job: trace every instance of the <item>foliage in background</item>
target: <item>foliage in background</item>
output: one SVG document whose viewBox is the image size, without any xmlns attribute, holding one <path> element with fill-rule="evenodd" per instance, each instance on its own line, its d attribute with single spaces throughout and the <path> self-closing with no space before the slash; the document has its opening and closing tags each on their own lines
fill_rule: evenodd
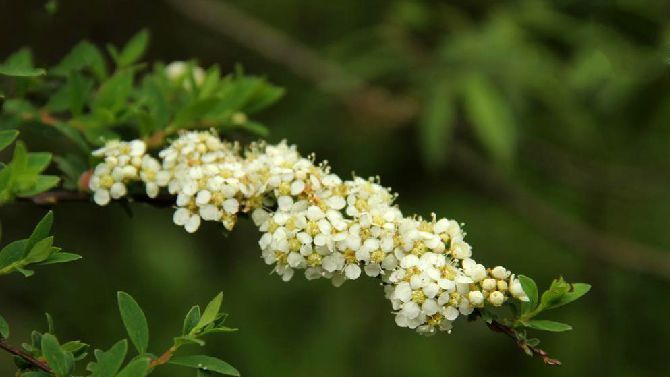
<svg viewBox="0 0 670 377">
<path fill-rule="evenodd" d="M 42 9 L 21 1 L 8 6 L 4 24 L 5 35 L 16 35 L 2 47 L 5 55 L 22 44 L 32 44 L 40 57 L 56 63 L 72 42 L 84 37 L 99 42 L 123 40 L 140 26 L 136 21 L 121 22 L 110 14 L 120 12 L 150 21 L 157 37 L 149 56 L 153 60 L 198 55 L 204 63 L 219 62 L 227 70 L 238 60 L 253 71 L 266 72 L 290 89 L 286 102 L 272 113 L 275 139 L 287 137 L 341 167 L 343 174 L 352 168 L 363 174 L 383 173 L 384 180 L 403 193 L 400 199 L 417 211 L 439 210 L 464 220 L 470 229 L 488 229 L 485 233 L 471 231 L 469 235 L 482 254 L 504 258 L 520 270 L 538 272 L 538 282 L 547 281 L 557 268 L 569 275 L 582 275 L 606 288 L 587 296 L 591 311 L 566 310 L 559 316 L 581 330 L 562 337 L 547 336 L 547 348 L 566 350 L 564 370 L 542 371 L 531 363 L 511 363 L 515 356 L 482 331 L 423 342 L 385 326 L 370 328 L 382 305 L 350 307 L 352 302 L 366 302 L 374 287 L 349 288 L 340 295 L 323 295 L 321 287 L 308 286 L 299 281 L 279 290 L 263 273 L 243 234 L 227 239 L 236 255 L 235 263 L 210 263 L 211 257 L 220 258 L 220 244 L 213 235 L 191 239 L 162 232 L 161 215 L 137 208 L 133 228 L 124 225 L 117 210 L 106 212 L 110 217 L 64 226 L 63 235 L 78 234 L 70 243 L 88 247 L 99 244 L 94 225 L 127 233 L 136 245 L 108 237 L 99 252 L 86 256 L 92 268 L 110 268 L 141 292 L 169 287 L 175 304 L 188 305 L 196 287 L 223 284 L 234 289 L 227 296 L 241 313 L 246 337 L 230 338 L 236 365 L 255 374 L 296 375 L 296 363 L 306 375 L 343 376 L 353 372 L 435 376 L 456 371 L 475 375 L 505 363 L 508 375 L 606 374 L 616 376 L 639 374 L 664 376 L 670 370 L 662 340 L 670 334 L 670 328 L 659 314 L 669 309 L 661 297 L 667 289 L 667 282 L 623 267 L 612 268 L 585 252 L 592 244 L 572 248 L 565 245 L 566 229 L 540 230 L 534 224 L 543 219 L 515 211 L 503 195 L 486 195 L 453 167 L 458 162 L 441 158 L 430 175 L 415 157 L 428 152 L 428 141 L 442 157 L 464 144 L 483 149 L 461 100 L 442 107 L 422 101 L 422 120 L 434 109 L 437 119 L 451 118 L 454 122 L 433 128 L 421 142 L 410 139 L 422 133 L 419 122 L 409 121 L 406 128 L 388 129 L 361 116 L 342 111 L 335 98 L 325 97 L 281 67 L 268 63 L 265 57 L 203 29 L 160 4 L 115 4 L 94 0 L 84 7 L 60 4 L 57 23 L 38 17 Z M 517 71 L 504 82 L 492 81 L 515 116 L 516 143 L 513 182 L 570 215 L 604 232 L 660 248 L 670 245 L 667 231 L 668 193 L 667 160 L 668 79 L 667 4 L 653 1 L 593 2 L 586 1 L 473 3 L 469 2 L 402 1 L 387 9 L 387 3 L 346 1 L 322 7 L 289 0 L 270 4 L 263 1 L 238 2 L 249 13 L 315 47 L 371 81 L 422 99 L 445 90 L 433 80 L 413 80 L 425 70 L 407 62 L 415 60 L 417 50 L 398 54 L 398 47 L 426 41 L 428 67 L 443 71 L 445 84 L 457 78 L 441 60 L 433 59 L 434 39 L 458 40 L 464 34 L 471 36 L 462 47 L 486 53 L 480 60 L 496 75 L 503 75 L 548 51 L 560 62 L 539 73 L 555 80 L 533 91 L 508 91 L 504 88 L 525 87 L 534 72 Z M 506 17 L 531 42 L 529 50 L 484 49 L 489 27 L 499 17 Z M 10 313 L 46 302 L 54 292 L 68 292 L 69 283 L 47 276 L 53 290 L 21 289 L 9 279 L 7 286 L 32 295 L 19 301 L 6 292 Z M 418 4 L 423 20 L 428 7 L 429 31 L 408 35 L 409 22 L 398 22 L 397 9 L 411 14 Z M 33 214 L 20 205 L 3 208 L 7 217 L 17 216 L 15 225 L 5 222 L 7 233 L 22 236 L 21 224 Z M 281 318 L 303 315 L 306 306 L 313 320 L 294 324 L 270 319 L 264 311 L 269 302 Z M 380 354 L 401 353 L 416 361 L 411 368 L 400 358 L 390 360 L 367 353 L 381 342 Z M 92 323 L 89 318 L 74 311 L 68 329 L 84 332 Z M 29 146 L 41 143 L 30 124 L 22 125 Z M 111 250 L 138 265 L 134 268 L 108 260 Z M 64 206 L 59 210 L 79 217 L 92 214 L 79 206 Z M 146 305 L 162 308 L 166 296 L 150 294 Z M 90 281 L 90 294 L 112 289 L 100 281 Z M 581 70 L 588 85 L 576 85 L 570 74 Z M 93 271 L 71 271 L 80 279 L 92 278 Z M 309 350 L 299 355 L 286 353 L 289 346 Z M 539 38 L 530 25 L 553 32 Z M 539 106 L 536 98 L 554 98 L 545 106 Z M 77 301 L 70 299 L 52 306 L 63 308 Z M 645 336 L 645 346 L 632 346 L 640 336 Z M 550 19 L 542 12 L 525 12 L 532 7 L 548 11 Z M 91 335 L 104 340 L 109 330 Z M 150 276 L 137 273 L 140 268 L 152 271 Z M 312 336 L 300 336 L 306 327 Z M 514 45 L 516 36 L 504 37 Z M 167 331 L 169 323 L 156 323 Z M 359 333 L 375 340 L 361 340 Z"/>
<path fill-rule="evenodd" d="M 282 90 L 254 77 L 245 77 L 239 68 L 236 74 L 222 79 L 217 67 L 205 71 L 192 63 L 155 64 L 154 70 L 141 77 L 135 76 L 144 64 L 138 62 L 147 47 L 149 34 L 142 30 L 121 49 L 108 45 L 107 50 L 117 68 L 108 75 L 105 59 L 100 51 L 89 42 L 81 42 L 45 76 L 45 69 L 34 69 L 31 56 L 25 48 L 7 58 L 0 72 L 15 79 L 13 90 L 4 104 L 3 120 L 10 125 L 35 122 L 56 128 L 80 152 L 56 157 L 60 173 L 64 178 L 64 186 L 73 194 L 89 190 L 82 182 L 92 167 L 88 155 L 90 148 L 121 137 L 142 139 L 151 148 L 159 148 L 171 136 L 180 130 L 211 129 L 226 131 L 239 128 L 262 134 L 266 128 L 247 119 L 247 115 L 268 106 L 281 96 Z M 523 286 L 527 289 L 533 288 L 529 304 L 520 304 L 513 300 L 506 304 L 512 311 L 511 317 L 482 306 L 471 317 L 483 316 L 489 326 L 504 326 L 516 343 L 530 355 L 541 355 L 547 364 L 558 364 L 537 347 L 540 340 L 527 341 L 524 327 L 555 332 L 570 330 L 571 326 L 557 322 L 532 319 L 540 312 L 575 300 L 587 292 L 591 286 L 584 284 L 569 285 L 561 279 L 554 282 L 537 303 L 537 288 L 531 279 L 525 278 Z M 46 193 L 60 182 L 60 177 L 40 175 L 49 165 L 52 157 L 49 153 L 27 153 L 23 144 L 18 143 L 11 161 L 0 173 L 5 178 L 0 186 L 3 201 L 10 201 L 17 197 L 30 199 L 40 194 L 55 195 L 61 193 Z M 184 332 L 167 352 L 161 356 L 135 359 L 127 366 L 133 375 L 145 376 L 154 366 L 169 362 L 185 365 L 203 365 L 210 369 L 214 365 L 196 363 L 206 356 L 171 360 L 174 352 L 183 344 L 200 343 L 199 335 L 229 330 L 223 324 L 224 316 L 217 315 L 221 299 L 219 294 L 200 317 L 200 308 L 194 307 L 187 317 Z M 41 262 L 45 264 L 76 259 L 78 255 L 60 253 L 51 246 L 52 238 L 41 239 L 49 229 L 53 218 L 50 213 L 39 225 L 20 253 L 12 252 L 12 245 L 1 255 L 10 255 L 0 272 L 17 270 L 28 276 L 32 273 L 24 268 L 28 264 Z M 118 295 L 122 318 L 132 342 L 141 357 L 146 354 L 148 331 L 144 315 L 134 299 L 123 292 Z M 39 348 L 35 342 L 28 351 L 36 358 L 44 358 L 56 377 L 68 377 L 74 373 L 74 350 L 63 349 L 55 338 L 42 337 L 49 340 Z M 5 147 L 17 137 L 16 131 L 6 130 L 0 136 Z M 482 106 L 474 113 L 481 114 L 492 105 L 485 99 L 474 106 Z M 103 372 L 88 366 L 94 376 Z M 111 368 L 103 374 L 113 375 L 118 371 Z M 136 186 L 130 192 L 142 192 Z M 125 352 L 119 352 L 119 359 L 123 359 Z M 99 364 L 104 355 L 97 356 Z M 476 83 L 474 90 L 481 90 Z"/>
<path fill-rule="evenodd" d="M 29 153 L 21 141 L 17 142 L 10 162 L 0 167 L 0 204 L 24 198 L 29 200 L 59 185 L 69 189 L 86 190 L 79 183 L 83 173 L 88 169 L 91 148 L 122 135 L 148 138 L 156 147 L 166 138 L 182 129 L 212 128 L 225 132 L 241 129 L 262 134 L 266 132 L 262 124 L 247 119 L 247 115 L 266 107 L 282 95 L 282 90 L 267 83 L 262 79 L 244 75 L 240 69 L 233 75 L 222 77 L 217 66 L 201 73 L 192 63 L 180 63 L 178 72 L 172 72 L 159 63 L 137 83 L 135 77 L 145 64 L 137 63 L 147 47 L 149 34 L 142 30 L 120 50 L 109 44 L 107 48 L 115 67 L 109 74 L 106 61 L 97 47 L 85 41 L 80 43 L 57 65 L 47 70 L 34 67 L 29 50 L 23 49 L 11 55 L 0 67 L 0 74 L 12 78 L 3 105 L 0 151 L 14 142 L 20 132 L 8 128 L 30 123 L 54 128 L 70 141 L 71 147 L 67 155 L 54 155 L 46 152 Z M 224 325 L 227 315 L 220 312 L 222 294 L 217 295 L 202 312 L 199 306 L 193 306 L 186 316 L 182 331 L 164 354 L 155 355 L 148 352 L 149 330 L 146 318 L 138 303 L 126 292 L 118 292 L 118 307 L 130 340 L 137 352 L 124 367 L 128 345 L 125 339 L 115 343 L 108 351 L 96 350 L 86 369 L 92 377 L 140 377 L 150 374 L 158 365 L 169 364 L 194 368 L 200 377 L 213 373 L 237 376 L 239 372 L 224 361 L 208 355 L 174 356 L 181 347 L 188 344 L 205 345 L 202 337 L 208 334 L 236 331 Z M 14 348 L 5 342 L 10 332 L 8 323 L 0 315 L 0 348 L 14 354 L 19 376 L 28 377 L 50 376 L 68 377 L 82 373 L 76 364 L 86 358 L 88 345 L 79 341 L 61 342 L 55 337 L 52 318 L 47 314 L 49 329 L 44 333 L 33 331 L 30 343 L 23 344 L 23 350 Z M 26 267 L 69 262 L 80 259 L 80 255 L 64 252 L 53 244 L 53 237 L 49 235 L 54 216 L 50 211 L 37 225 L 29 238 L 12 242 L 0 250 L 0 275 L 17 271 L 28 277 L 34 273 Z M 51 165 L 52 157 L 58 167 L 58 176 L 41 174 Z"/>
</svg>

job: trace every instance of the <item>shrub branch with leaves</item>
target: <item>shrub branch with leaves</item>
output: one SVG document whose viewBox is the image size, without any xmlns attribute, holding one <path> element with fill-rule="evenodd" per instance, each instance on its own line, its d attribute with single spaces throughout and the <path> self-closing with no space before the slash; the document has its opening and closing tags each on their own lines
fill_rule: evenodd
<svg viewBox="0 0 670 377">
<path fill-rule="evenodd" d="M 217 221 L 231 231 L 240 215 L 251 217 L 263 234 L 260 241 L 263 259 L 285 280 L 290 280 L 295 270 L 304 270 L 307 279 L 330 278 L 336 286 L 365 274 L 380 280 L 391 303 L 397 324 L 427 335 L 440 331 L 451 331 L 452 322 L 461 315 L 473 320 L 481 317 L 492 330 L 509 335 L 528 355 L 541 357 L 547 365 L 561 364 L 539 347 L 539 340 L 527 337 L 526 329 L 560 332 L 572 329 L 568 324 L 535 318 L 546 311 L 570 303 L 588 292 L 590 285 L 556 279 L 540 297 L 535 281 L 523 275 L 516 276 L 501 265 L 488 269 L 474 261 L 460 224 L 452 220 L 403 215 L 393 202 L 396 195 L 379 184 L 379 178 L 342 180 L 324 163 L 317 164 L 311 156 L 307 159 L 286 143 L 271 145 L 261 142 L 245 145 L 227 140 L 247 140 L 239 131 L 258 136 L 267 135 L 267 128 L 249 117 L 277 101 L 284 91 L 259 77 L 246 75 L 241 69 L 224 77 L 217 66 L 205 70 L 193 62 L 148 65 L 140 62 L 150 36 L 143 30 L 121 48 L 107 47 L 113 66 L 110 70 L 106 56 L 90 42 L 81 42 L 52 69 L 35 68 L 29 50 L 23 49 L 7 58 L 0 68 L 5 90 L 0 133 L 0 150 L 15 144 L 12 158 L 0 171 L 0 204 L 20 200 L 47 206 L 72 199 L 106 205 L 115 199 L 124 206 L 133 201 L 174 208 L 173 221 L 190 232 L 196 231 L 202 221 Z M 138 303 L 127 293 L 118 292 L 118 306 L 130 340 L 137 352 L 122 369 L 129 346 L 123 339 L 106 351 L 96 350 L 86 369 L 90 376 L 143 377 L 165 363 L 195 368 L 200 376 L 212 373 L 238 375 L 235 369 L 219 359 L 207 355 L 177 356 L 178 349 L 189 344 L 202 345 L 205 334 L 235 331 L 223 325 L 227 315 L 219 312 L 223 295 L 217 295 L 202 312 L 196 305 L 186 315 L 182 332 L 165 352 L 155 355 L 148 353 L 149 332 L 146 319 Z M 23 350 L 8 345 L 9 326 L 0 316 L 0 347 L 15 355 L 20 376 L 55 375 L 59 377 L 78 375 L 77 362 L 86 358 L 87 345 L 78 341 L 60 343 L 54 334 L 51 317 L 47 333 L 34 332 Z M 12 242 L 0 250 L 0 275 L 16 271 L 30 277 L 29 266 L 69 262 L 79 259 L 79 255 L 60 251 L 49 234 L 54 215 L 49 211 L 28 239 Z M 51 152 L 28 152 L 15 129 L 42 126 L 60 140 Z"/>
</svg>

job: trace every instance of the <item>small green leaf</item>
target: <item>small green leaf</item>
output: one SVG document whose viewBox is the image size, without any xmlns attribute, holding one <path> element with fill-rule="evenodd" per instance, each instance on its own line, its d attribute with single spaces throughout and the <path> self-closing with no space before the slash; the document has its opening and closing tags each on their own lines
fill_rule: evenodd
<svg viewBox="0 0 670 377">
<path fill-rule="evenodd" d="M 28 48 L 21 48 L 21 49 L 10 55 L 3 64 L 0 64 L 0 74 L 19 77 L 24 76 L 28 77 L 31 76 L 38 76 L 47 73 L 42 69 L 37 69 L 33 68 L 32 53 Z"/>
<path fill-rule="evenodd" d="M 23 268 L 24 267 L 17 266 L 16 268 L 16 272 L 17 271 L 26 277 L 30 277 L 34 275 L 34 271 Z"/>
<path fill-rule="evenodd" d="M 131 341 L 140 355 L 144 354 L 148 346 L 149 336 L 149 331 L 147 321 L 144 313 L 133 297 L 124 292 L 118 292 L 117 294 L 118 304 L 122 319 Z"/>
<path fill-rule="evenodd" d="M 60 181 L 60 177 L 49 175 L 41 175 L 36 178 L 35 182 L 30 188 L 26 189 L 17 190 L 16 195 L 22 197 L 33 196 L 45 192 L 58 185 Z"/>
<path fill-rule="evenodd" d="M 180 336 L 174 338 L 174 343 L 176 347 L 179 347 L 186 344 L 196 344 L 200 346 L 204 346 L 206 343 L 202 340 L 198 338 L 195 336 Z"/>
<path fill-rule="evenodd" d="M 554 332 L 562 332 L 572 330 L 572 328 L 570 325 L 558 322 L 547 320 L 532 320 L 527 323 L 527 327 L 539 330 Z"/>
<path fill-rule="evenodd" d="M 80 341 L 74 340 L 76 341 L 71 341 L 67 342 L 62 345 L 62 349 L 65 351 L 73 353 L 80 353 L 84 350 L 88 348 L 88 345 Z"/>
<path fill-rule="evenodd" d="M 118 55 L 117 59 L 117 64 L 121 67 L 129 66 L 139 60 L 144 53 L 147 47 L 149 40 L 149 34 L 147 30 L 143 29 L 134 36 L 131 39 L 124 47 Z"/>
<path fill-rule="evenodd" d="M 564 293 L 560 298 L 553 300 L 550 304 L 548 303 L 544 308 L 545 310 L 549 309 L 553 309 L 570 303 L 574 301 L 588 293 L 591 289 L 591 285 L 583 283 L 574 283 L 570 285 L 570 291 Z M 544 298 L 544 295 L 541 296 Z"/>
<path fill-rule="evenodd" d="M 195 325 L 195 329 L 200 329 L 206 326 L 215 320 L 220 309 L 222 302 L 223 294 L 221 291 L 214 299 L 209 302 L 196 326 Z"/>
<path fill-rule="evenodd" d="M 195 100 L 189 103 L 177 112 L 173 121 L 173 126 L 177 129 L 188 127 L 190 123 L 203 118 L 218 105 L 221 104 L 221 99 L 214 97 L 210 97 L 208 98 Z"/>
<path fill-rule="evenodd" d="M 8 324 L 2 315 L 0 315 L 0 339 L 4 339 L 8 338 L 10 333 L 10 329 Z"/>
<path fill-rule="evenodd" d="M 419 123 L 419 130 L 421 141 L 421 150 L 425 161 L 430 168 L 435 169 L 441 167 L 445 164 L 448 150 L 453 131 L 453 118 L 455 114 L 450 93 L 444 80 L 439 80 L 431 90 L 426 106 L 421 115 Z"/>
<path fill-rule="evenodd" d="M 51 161 L 52 154 L 47 152 L 32 152 L 28 153 L 27 160 L 26 174 L 38 174 L 42 172 L 47 168 Z"/>
<path fill-rule="evenodd" d="M 183 335 L 187 335 L 191 333 L 191 332 L 197 325 L 201 318 L 200 307 L 196 305 L 191 308 L 187 314 L 184 320 L 182 332 Z"/>
<path fill-rule="evenodd" d="M 143 377 L 147 375 L 149 367 L 150 361 L 147 357 L 142 357 L 137 359 L 132 360 L 120 373 L 115 376 L 118 377 Z"/>
<path fill-rule="evenodd" d="M 103 55 L 97 47 L 88 41 L 82 41 L 75 46 L 60 62 L 58 65 L 50 70 L 50 74 L 62 76 L 67 76 L 72 72 L 81 70 L 90 66 L 91 71 L 95 74 L 98 79 L 103 80 L 107 75 L 107 70 L 105 61 Z"/>
<path fill-rule="evenodd" d="M 13 77 L 33 77 L 46 75 L 46 70 L 41 68 L 14 67 L 8 66 L 4 66 L 0 65 L 0 75 L 3 75 Z"/>
<path fill-rule="evenodd" d="M 37 263 L 45 261 L 52 253 L 52 246 L 54 237 L 52 236 L 43 239 L 37 242 L 28 252 L 25 258 L 24 257 L 24 262 L 29 264 L 32 263 Z"/>
<path fill-rule="evenodd" d="M 49 313 L 45 313 L 46 318 L 48 327 L 48 333 L 55 334 L 55 329 L 54 322 L 52 317 Z"/>
<path fill-rule="evenodd" d="M 127 352 L 127 341 L 123 339 L 112 346 L 108 351 L 96 353 L 97 362 L 91 369 L 92 373 L 90 377 L 114 377 L 121 367 Z"/>
<path fill-rule="evenodd" d="M 553 280 L 548 290 L 544 291 L 541 297 L 539 306 L 543 310 L 549 309 L 555 307 L 563 298 L 565 294 L 567 294 L 570 289 L 570 287 L 566 281 L 561 277 Z"/>
<path fill-rule="evenodd" d="M 53 127 L 62 134 L 69 139 L 83 151 L 86 155 L 90 155 L 90 148 L 87 142 L 81 132 L 67 123 L 60 122 L 56 122 Z M 54 159 L 59 158 L 56 155 Z"/>
<path fill-rule="evenodd" d="M 513 114 L 503 96 L 491 82 L 480 75 L 473 75 L 466 80 L 464 90 L 465 107 L 476 136 L 495 160 L 505 165 L 511 165 L 516 148 L 517 134 Z"/>
<path fill-rule="evenodd" d="M 266 126 L 261 123 L 249 120 L 245 122 L 232 127 L 234 128 L 247 131 L 251 133 L 260 137 L 267 137 L 270 132 Z"/>
<path fill-rule="evenodd" d="M 133 79 L 133 70 L 125 70 L 116 73 L 103 83 L 97 93 L 93 102 L 93 107 L 96 109 L 103 109 L 112 112 L 112 113 L 122 108 L 125 104 L 126 100 L 132 89 Z"/>
<path fill-rule="evenodd" d="M 78 260 L 82 258 L 81 255 L 65 252 L 56 252 L 51 254 L 48 258 L 40 263 L 42 265 L 48 265 L 53 264 L 66 263 Z"/>
<path fill-rule="evenodd" d="M 11 144 L 15 140 L 19 133 L 17 130 L 3 130 L 1 131 L 0 132 L 0 151 L 4 150 L 5 148 Z"/>
<path fill-rule="evenodd" d="M 170 360 L 169 364 L 182 366 L 204 370 L 230 376 L 239 376 L 240 374 L 236 369 L 226 362 L 217 358 L 203 355 L 194 355 L 188 356 L 176 357 Z"/>
<path fill-rule="evenodd" d="M 536 284 L 534 280 L 524 275 L 519 275 L 518 278 L 523 290 L 528 297 L 530 301 L 521 303 L 522 311 L 523 313 L 527 313 L 531 311 L 536 307 L 538 300 L 538 289 Z"/>
<path fill-rule="evenodd" d="M 30 251 L 37 242 L 46 238 L 49 236 L 53 224 L 54 216 L 52 211 L 50 209 L 39 222 L 34 229 L 29 238 L 26 245 L 26 252 Z"/>
<path fill-rule="evenodd" d="M 21 260 L 25 256 L 26 245 L 29 240 L 26 239 L 14 241 L 4 247 L 0 252 L 0 275 L 3 269 L 8 268 L 13 264 Z"/>
<path fill-rule="evenodd" d="M 68 377 L 72 372 L 74 365 L 74 359 L 71 353 L 64 351 L 59 344 L 55 336 L 47 333 L 42 335 L 41 340 L 41 350 L 49 366 L 58 377 Z"/>
</svg>

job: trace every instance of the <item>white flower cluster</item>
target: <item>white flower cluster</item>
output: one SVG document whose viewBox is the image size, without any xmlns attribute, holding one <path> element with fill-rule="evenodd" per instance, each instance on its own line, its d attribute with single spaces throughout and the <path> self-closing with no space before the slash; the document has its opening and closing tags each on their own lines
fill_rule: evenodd
<svg viewBox="0 0 670 377">
<path fill-rule="evenodd" d="M 146 154 L 146 144 L 138 139 L 130 142 L 116 141 L 110 141 L 104 147 L 93 152 L 94 157 L 104 157 L 104 161 L 97 165 L 89 182 L 89 187 L 93 194 L 94 201 L 98 204 L 103 206 L 109 203 L 111 199 L 118 199 L 124 197 L 127 193 L 126 184 L 132 181 L 143 180 L 146 184 L 146 192 L 149 197 L 157 197 L 159 189 L 156 180 L 161 170 L 160 163 L 154 158 Z"/>
<path fill-rule="evenodd" d="M 450 330 L 453 320 L 488 305 L 499 307 L 509 299 L 528 300 L 518 279 L 502 266 L 488 269 L 474 261 L 460 225 L 453 220 L 432 218 L 428 220 L 415 216 L 405 217 L 394 203 L 395 196 L 376 179 L 355 178 L 344 181 L 332 172 L 326 163 L 316 164 L 313 157 L 302 157 L 294 147 L 283 142 L 277 145 L 258 143 L 243 149 L 236 144 L 224 142 L 213 132 L 185 132 L 158 153 L 159 160 L 147 155 L 143 141 L 120 142 L 114 140 L 93 154 L 104 159 L 96 168 L 90 182 L 96 203 L 104 205 L 127 194 L 126 184 L 132 181 L 143 181 L 149 196 L 155 196 L 162 186 L 176 198 L 173 221 L 190 232 L 195 232 L 203 221 L 221 222 L 228 231 L 234 227 L 239 213 L 249 214 L 262 233 L 259 243 L 263 259 L 287 282 L 297 270 L 303 270 L 307 279 L 328 278 L 336 285 L 365 275 L 378 278 L 384 283 L 386 296 L 392 303 L 397 324 L 427 334 Z"/>
</svg>

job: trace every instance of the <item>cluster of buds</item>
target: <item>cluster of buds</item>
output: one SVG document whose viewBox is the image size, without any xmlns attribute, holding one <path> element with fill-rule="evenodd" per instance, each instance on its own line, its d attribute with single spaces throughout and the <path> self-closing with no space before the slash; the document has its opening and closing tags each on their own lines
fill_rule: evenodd
<svg viewBox="0 0 670 377">
<path fill-rule="evenodd" d="M 427 334 L 450 330 L 453 321 L 487 305 L 498 307 L 511 299 L 524 301 L 528 299 L 515 276 L 502 266 L 489 269 L 473 260 L 471 246 L 465 242 L 461 224 L 449 219 L 405 217 L 395 203 L 396 195 L 380 184 L 379 178 L 343 180 L 331 172 L 327 163 L 316 164 L 313 156 L 303 157 L 296 148 L 283 142 L 276 145 L 256 143 L 244 148 L 235 143 L 224 142 L 212 131 L 183 133 L 157 154 L 158 160 L 145 153 L 144 142 L 137 140 L 128 143 L 113 141 L 93 154 L 104 159 L 95 169 L 90 185 L 96 203 L 103 205 L 126 194 L 125 185 L 131 181 L 143 181 L 148 195 L 155 196 L 162 188 L 175 198 L 174 223 L 194 233 L 203 221 L 220 222 L 227 230 L 232 230 L 239 214 L 249 214 L 262 233 L 259 243 L 264 261 L 287 282 L 297 270 L 303 271 L 307 279 L 327 278 L 336 286 L 364 275 L 377 278 L 384 284 L 386 297 L 391 301 L 397 324 Z M 113 188 L 118 183 L 124 188 Z"/>
</svg>

